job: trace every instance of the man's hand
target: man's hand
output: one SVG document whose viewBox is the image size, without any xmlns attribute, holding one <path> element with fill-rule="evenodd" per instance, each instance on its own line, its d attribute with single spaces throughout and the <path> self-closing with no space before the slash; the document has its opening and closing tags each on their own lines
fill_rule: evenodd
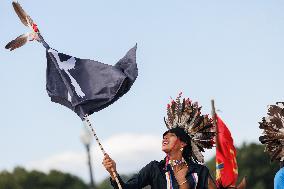
<svg viewBox="0 0 284 189">
<path fill-rule="evenodd" d="M 102 164 L 103 164 L 105 168 L 110 174 L 113 180 L 115 180 L 115 178 L 113 172 L 117 173 L 116 172 L 116 165 L 115 161 L 110 158 L 108 154 L 105 154 Z"/>
</svg>

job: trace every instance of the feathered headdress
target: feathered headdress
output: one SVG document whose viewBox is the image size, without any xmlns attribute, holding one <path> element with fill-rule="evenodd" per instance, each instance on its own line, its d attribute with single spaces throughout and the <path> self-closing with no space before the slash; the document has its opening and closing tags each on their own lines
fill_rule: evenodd
<svg viewBox="0 0 284 189">
<path fill-rule="evenodd" d="M 213 148 L 215 132 L 211 129 L 215 126 L 213 126 L 212 119 L 207 116 L 209 115 L 201 115 L 201 107 L 199 107 L 197 102 L 193 103 L 188 99 L 183 99 L 181 102 L 181 97 L 182 93 L 180 93 L 178 97 L 170 103 L 167 107 L 167 118 L 163 118 L 168 129 L 172 129 L 178 127 L 183 129 L 189 136 L 191 140 L 192 153 L 193 159 L 201 163 L 204 163 L 204 158 L 201 152 L 204 152 L 204 149 L 209 149 Z"/>
<path fill-rule="evenodd" d="M 264 130 L 263 131 L 263 136 L 260 136 L 259 139 L 260 142 L 265 145 L 265 152 L 268 152 L 271 157 L 271 161 L 276 160 L 280 161 L 284 161 L 284 102 L 277 102 L 276 105 L 271 105 L 268 107 L 268 111 L 267 116 L 262 118 L 262 122 L 259 122 L 259 128 Z"/>
</svg>

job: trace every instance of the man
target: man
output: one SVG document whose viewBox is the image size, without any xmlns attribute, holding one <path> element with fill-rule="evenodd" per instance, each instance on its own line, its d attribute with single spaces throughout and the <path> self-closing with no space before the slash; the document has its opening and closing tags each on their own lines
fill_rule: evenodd
<svg viewBox="0 0 284 189">
<path fill-rule="evenodd" d="M 277 172 L 274 178 L 274 189 L 284 189 L 284 172 L 283 161 L 281 161 L 280 164 L 281 169 Z"/>
<path fill-rule="evenodd" d="M 167 111 L 167 118 L 165 122 L 169 130 L 163 134 L 162 149 L 166 154 L 165 159 L 159 162 L 157 161 L 153 161 L 148 164 L 129 180 L 125 183 L 118 177 L 123 189 L 140 189 L 148 185 L 153 189 L 208 189 L 208 179 L 209 171 L 204 165 L 198 164 L 204 162 L 203 157 L 200 151 L 204 151 L 204 148 L 213 148 L 213 142 L 214 132 L 212 132 L 212 126 L 213 128 L 212 120 L 200 113 L 201 107 L 199 107 L 197 103 L 191 103 L 191 101 L 183 99 L 183 102 L 180 101 L 181 93 L 174 102 L 173 100 L 168 106 Z M 112 172 L 112 168 L 116 173 L 116 163 L 107 155 L 103 159 L 103 164 L 111 176 L 111 182 L 114 188 L 118 188 L 115 182 L 115 177 Z"/>
<path fill-rule="evenodd" d="M 262 118 L 262 122 L 259 122 L 259 129 L 263 129 L 262 136 L 259 137 L 259 141 L 263 144 L 265 145 L 265 151 L 266 153 L 267 151 L 270 156 L 272 161 L 276 161 L 280 162 L 280 167 L 282 167 L 276 174 L 274 180 L 274 189 L 284 189 L 284 170 L 283 166 L 284 154 L 284 147 L 283 143 L 284 135 L 284 102 L 277 102 L 276 105 L 272 105 L 268 106 L 268 111 L 267 116 Z"/>
</svg>

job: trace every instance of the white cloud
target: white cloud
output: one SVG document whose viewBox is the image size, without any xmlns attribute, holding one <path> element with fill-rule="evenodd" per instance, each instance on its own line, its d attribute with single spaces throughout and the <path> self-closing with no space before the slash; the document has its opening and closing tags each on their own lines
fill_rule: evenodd
<svg viewBox="0 0 284 189">
<path fill-rule="evenodd" d="M 104 141 L 101 141 L 107 153 L 116 161 L 117 165 L 117 170 L 122 174 L 132 173 L 138 170 L 146 164 L 152 160 L 156 159 L 158 160 L 162 158 L 163 154 L 160 149 L 161 147 L 161 137 L 152 135 L 126 134 L 120 134 L 112 137 Z M 83 178 L 85 180 L 89 181 L 89 175 L 87 166 L 86 151 L 74 151 L 72 152 L 65 152 L 48 157 L 40 160 L 30 162 L 25 165 L 28 170 L 35 169 L 40 170 L 46 172 L 50 171 L 51 169 L 55 169 L 71 173 L 78 176 Z M 103 155 L 96 143 L 91 149 L 92 161 L 95 179 L 96 181 L 100 181 L 105 178 L 108 174 L 101 163 L 103 158 Z"/>
<path fill-rule="evenodd" d="M 153 160 L 160 160 L 164 157 L 164 153 L 161 150 L 161 136 L 149 135 L 143 134 L 135 134 L 128 133 L 116 135 L 102 142 L 103 145 L 107 153 L 115 160 L 117 165 L 117 169 L 120 174 L 127 174 L 136 172 L 148 163 Z M 87 181 L 89 181 L 89 175 L 87 165 L 86 152 L 84 151 L 64 152 L 60 154 L 55 155 L 39 160 L 27 163 L 25 167 L 28 169 L 35 169 L 47 172 L 52 169 L 60 170 L 65 172 L 69 172 L 82 178 Z M 94 172 L 95 180 L 97 183 L 109 175 L 101 163 L 103 158 L 102 153 L 96 143 L 91 150 L 93 168 Z M 205 154 L 205 158 L 209 155 Z"/>
<path fill-rule="evenodd" d="M 30 162 L 25 165 L 26 168 L 32 170 L 30 169 L 35 169 L 47 172 L 53 169 L 60 170 L 72 173 L 81 177 L 82 173 L 81 171 L 83 166 L 84 169 L 85 161 L 85 154 L 82 152 L 63 152 L 63 153 L 55 155 L 39 160 Z"/>
</svg>

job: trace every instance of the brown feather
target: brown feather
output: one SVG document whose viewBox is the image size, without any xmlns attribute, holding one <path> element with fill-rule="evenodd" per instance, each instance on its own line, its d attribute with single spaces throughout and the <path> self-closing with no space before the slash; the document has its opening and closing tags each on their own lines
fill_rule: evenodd
<svg viewBox="0 0 284 189">
<path fill-rule="evenodd" d="M 27 34 L 23 34 L 21 35 L 7 44 L 5 47 L 6 49 L 10 49 L 10 51 L 11 51 L 22 46 L 26 44 L 28 40 L 28 36 Z"/>
<path fill-rule="evenodd" d="M 28 27 L 31 26 L 32 26 L 33 22 L 33 21 L 27 13 L 26 13 L 18 2 L 13 2 L 12 4 L 15 11 L 18 16 L 23 24 Z"/>
</svg>

